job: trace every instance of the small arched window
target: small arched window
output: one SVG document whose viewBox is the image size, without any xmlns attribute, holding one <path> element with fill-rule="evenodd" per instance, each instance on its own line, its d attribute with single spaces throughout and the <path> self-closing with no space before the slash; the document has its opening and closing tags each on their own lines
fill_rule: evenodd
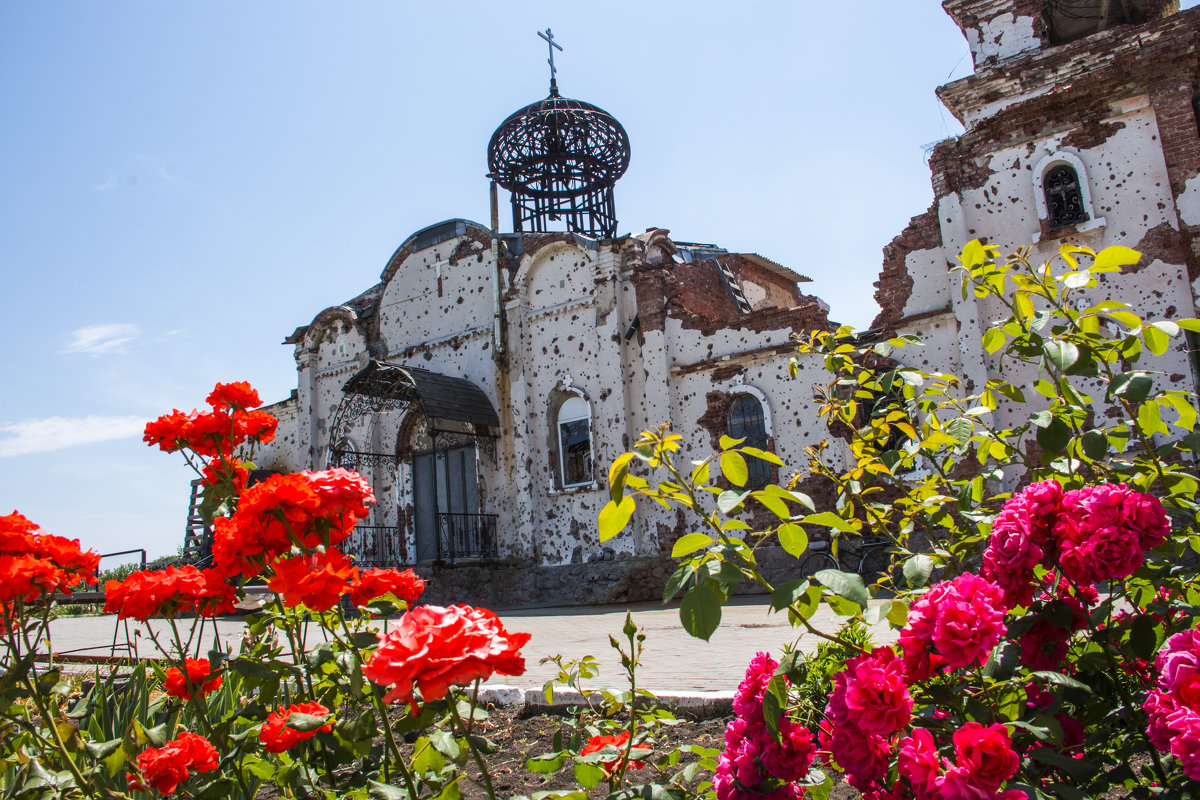
<svg viewBox="0 0 1200 800">
<path fill-rule="evenodd" d="M 565 488 L 588 484 L 593 481 L 593 473 L 589 407 L 587 401 L 575 394 L 565 400 L 558 410 L 557 421 L 557 432 L 561 486 Z"/>
<path fill-rule="evenodd" d="M 1085 205 L 1079 176 L 1073 165 L 1060 163 L 1051 167 L 1045 174 L 1043 182 L 1049 227 L 1054 229 L 1086 222 L 1089 218 Z"/>
<path fill-rule="evenodd" d="M 757 398 L 749 394 L 739 394 L 734 396 L 727 413 L 726 422 L 726 433 L 732 438 L 745 440 L 744 445 L 766 450 L 767 440 L 766 419 L 762 405 Z M 762 459 L 751 457 L 746 459 L 748 474 L 746 488 L 756 490 L 765 487 L 770 481 L 770 464 Z"/>
</svg>

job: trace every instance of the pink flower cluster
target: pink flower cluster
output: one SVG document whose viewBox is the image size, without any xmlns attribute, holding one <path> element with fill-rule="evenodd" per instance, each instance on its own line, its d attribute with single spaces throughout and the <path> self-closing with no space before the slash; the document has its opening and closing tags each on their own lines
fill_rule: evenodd
<svg viewBox="0 0 1200 800">
<path fill-rule="evenodd" d="M 899 644 L 903 650 L 904 669 L 910 684 L 927 678 L 941 671 L 965 668 L 973 663 L 981 665 L 985 663 L 991 650 L 1005 633 L 1003 591 L 995 584 L 969 572 L 951 580 L 936 584 L 913 605 L 909 612 L 908 625 L 900 634 Z"/>
<path fill-rule="evenodd" d="M 1019 790 L 999 791 L 1001 783 L 1013 776 L 1019 764 L 1019 757 L 1012 748 L 1011 738 L 1005 725 L 997 723 L 986 727 L 976 722 L 968 722 L 953 733 L 954 761 L 939 757 L 937 745 L 929 729 L 914 728 L 911 734 L 900 741 L 897 765 L 900 779 L 888 794 L 889 798 L 920 800 L 949 800 L 995 798 L 999 800 L 1024 800 L 1026 794 Z"/>
<path fill-rule="evenodd" d="M 1188 777 L 1200 781 L 1200 630 L 1192 629 L 1170 637 L 1157 655 L 1158 688 L 1150 692 L 1143 706 L 1149 718 L 1148 736 L 1155 747 L 1174 756 Z"/>
<path fill-rule="evenodd" d="M 908 725 L 912 717 L 913 701 L 909 692 L 903 663 L 889 647 L 881 647 L 847 661 L 846 669 L 835 676 L 835 685 L 826 709 L 826 725 L 820 732 L 821 744 L 844 771 L 853 786 L 863 792 L 877 790 L 885 779 L 892 750 L 889 738 Z"/>
<path fill-rule="evenodd" d="M 752 660 L 734 699 L 734 710 L 737 716 L 726 728 L 726 747 L 719 759 L 713 782 L 719 800 L 793 800 L 802 796 L 803 790 L 793 783 L 807 776 L 815 756 L 815 749 L 810 731 L 784 717 L 779 720 L 779 741 L 766 728 L 763 716 L 763 693 L 779 665 L 767 654 L 759 652 Z"/>
<path fill-rule="evenodd" d="M 1028 486 L 1012 498 L 995 518 L 980 574 L 1002 587 L 1006 608 L 1031 605 L 1036 584 L 1035 569 L 1039 564 L 1049 569 L 1060 566 L 1064 575 L 1079 586 L 1090 586 L 1099 581 L 1126 578 L 1143 565 L 1144 551 L 1164 543 L 1171 526 L 1159 501 L 1150 495 L 1132 490 L 1123 484 L 1105 484 L 1064 492 L 1057 482 L 1049 480 Z"/>
</svg>

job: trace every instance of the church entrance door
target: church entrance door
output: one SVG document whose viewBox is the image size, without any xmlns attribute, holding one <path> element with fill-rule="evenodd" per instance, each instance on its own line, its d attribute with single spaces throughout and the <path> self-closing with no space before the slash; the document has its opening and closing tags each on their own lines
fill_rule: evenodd
<svg viewBox="0 0 1200 800">
<path fill-rule="evenodd" d="M 476 453 L 474 445 L 417 454 L 413 455 L 413 483 L 416 559 L 420 561 L 454 560 L 455 553 L 446 551 L 453 547 L 452 538 L 445 534 L 456 527 L 459 520 L 478 516 L 478 487 L 476 473 Z"/>
</svg>

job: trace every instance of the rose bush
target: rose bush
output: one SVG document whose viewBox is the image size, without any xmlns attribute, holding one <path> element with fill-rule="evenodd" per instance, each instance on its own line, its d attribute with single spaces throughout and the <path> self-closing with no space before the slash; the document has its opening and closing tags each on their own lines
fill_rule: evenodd
<svg viewBox="0 0 1200 800">
<path fill-rule="evenodd" d="M 46 534 L 18 513 L 0 518 L 0 592 L 4 672 L 0 676 L 0 796 L 35 797 L 50 777 L 62 796 L 114 797 L 129 792 L 182 793 L 199 798 L 256 797 L 264 783 L 276 784 L 287 796 L 366 798 L 403 790 L 411 797 L 455 795 L 467 759 L 490 745 L 466 724 L 480 713 L 455 690 L 498 673 L 517 676 L 525 670 L 520 650 L 530 635 L 508 633 L 490 611 L 460 606 L 443 609 L 416 606 L 425 583 L 411 570 L 360 569 L 338 548 L 375 499 L 364 477 L 340 468 L 275 476 L 251 485 L 253 447 L 273 438 L 276 424 L 247 382 L 216 385 L 206 411 L 165 415 L 145 426 L 148 444 L 183 454 L 202 481 L 201 513 L 214 532 L 211 563 L 139 571 L 105 585 L 105 610 L 123 620 L 166 619 L 170 639 L 146 631 L 166 662 L 155 678 L 140 664 L 122 694 L 103 680 L 69 709 L 60 700 L 71 688 L 52 661 L 47 668 L 34 660 L 35 651 L 46 652 L 51 593 L 94 582 L 98 556 L 72 542 Z M 218 640 L 205 659 L 192 657 L 200 625 L 235 608 L 249 579 L 265 582 L 275 599 L 250 617 L 239 652 Z M 374 619 L 407 610 L 392 635 L 381 638 Z M 401 751 L 398 735 L 419 735 L 410 755 Z M 343 597 L 361 610 L 351 619 L 341 613 Z M 486 773 L 479 778 L 494 796 Z M 399 698 L 409 706 L 390 707 Z"/>
<path fill-rule="evenodd" d="M 810 707 L 805 656 L 790 652 L 770 676 L 753 667 L 744 688 L 748 697 L 765 685 L 762 713 L 777 744 L 788 720 L 805 725 L 820 739 L 822 768 L 788 787 L 757 783 L 764 747 L 735 727 L 716 783 L 718 793 L 796 791 L 823 798 L 832 786 L 829 771 L 842 772 L 868 799 L 1017 797 L 1190 796 L 1200 791 L 1200 740 L 1190 669 L 1196 653 L 1190 633 L 1200 613 L 1198 502 L 1196 400 L 1146 362 L 1171 350 L 1184 330 L 1200 334 L 1200 319 L 1147 320 L 1120 300 L 1103 298 L 1105 274 L 1139 262 L 1140 254 L 1119 246 L 1097 252 L 1065 243 L 1052 263 L 1033 265 L 1028 248 L 1001 260 L 994 248 L 972 241 L 960 255 L 964 294 L 996 317 L 982 338 L 990 378 L 969 386 L 953 376 L 909 367 L 894 358 L 914 337 L 859 337 L 847 329 L 798 337 L 800 352 L 823 360 L 832 380 L 815 391 L 832 436 L 844 437 L 853 459 L 847 468 L 825 443 L 808 449 L 809 468 L 779 487 L 747 490 L 747 457 L 785 466 L 778 457 L 724 436 L 718 454 L 678 467 L 681 437 L 662 427 L 649 431 L 609 469 L 610 501 L 598 516 L 602 541 L 621 533 L 642 498 L 694 512 L 700 529 L 680 536 L 672 551 L 682 561 L 666 586 L 665 599 L 681 594 L 681 624 L 704 640 L 720 625 L 721 605 L 742 581 L 755 582 L 806 636 L 820 637 L 851 653 L 823 708 Z M 835 558 L 841 544 L 865 535 L 890 539 L 890 565 L 876 580 L 834 568 L 772 584 L 759 569 L 756 549 L 772 544 L 803 560 L 812 539 L 824 539 Z M 813 614 L 822 603 L 848 621 L 891 626 L 897 633 L 894 648 L 864 646 L 813 624 Z M 834 497 L 833 508 L 817 510 L 806 492 L 812 486 Z M 750 510 L 775 521 L 755 531 L 738 518 Z M 638 472 L 638 464 L 668 473 L 657 484 Z"/>
</svg>

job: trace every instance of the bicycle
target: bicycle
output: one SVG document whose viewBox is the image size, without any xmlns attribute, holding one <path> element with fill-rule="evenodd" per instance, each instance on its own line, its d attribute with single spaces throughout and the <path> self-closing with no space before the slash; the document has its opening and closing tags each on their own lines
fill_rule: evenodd
<svg viewBox="0 0 1200 800">
<path fill-rule="evenodd" d="M 800 565 L 800 575 L 809 576 L 823 569 L 831 569 L 856 573 L 865 578 L 874 578 L 888 572 L 890 568 L 890 557 L 886 550 L 892 546 L 892 541 L 885 537 L 864 537 L 851 540 L 844 539 L 839 542 L 838 557 L 833 556 L 830 541 L 811 541 L 804 559 Z M 857 556 L 857 563 L 853 562 Z"/>
</svg>

